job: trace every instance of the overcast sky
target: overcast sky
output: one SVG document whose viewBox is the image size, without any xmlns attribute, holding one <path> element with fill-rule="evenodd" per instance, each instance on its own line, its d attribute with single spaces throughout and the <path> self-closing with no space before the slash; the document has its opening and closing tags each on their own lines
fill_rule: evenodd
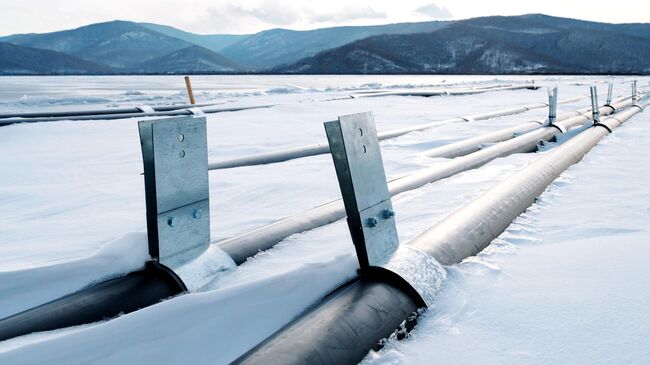
<svg viewBox="0 0 650 365">
<path fill-rule="evenodd" d="M 0 35 L 35 32 L 46 32 L 73 28 L 87 24 L 118 19 L 159 23 L 173 26 L 196 33 L 230 33 L 245 34 L 278 27 L 294 29 L 309 29 L 341 25 L 360 25 L 441 19 L 459 19 L 490 15 L 514 15 L 528 13 L 543 13 L 551 15 L 614 23 L 633 22 L 650 22 L 650 0 L 626 0 L 619 3 L 608 0 L 577 1 L 570 0 L 437 0 L 433 2 L 426 0 L 337 0 L 315 1 L 263 0 L 35 0 L 0 0 Z"/>
</svg>

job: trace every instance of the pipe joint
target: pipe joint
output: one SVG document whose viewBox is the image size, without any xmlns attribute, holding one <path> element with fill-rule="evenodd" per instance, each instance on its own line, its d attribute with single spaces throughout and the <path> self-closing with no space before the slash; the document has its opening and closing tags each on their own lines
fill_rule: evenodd
<svg viewBox="0 0 650 365">
<path fill-rule="evenodd" d="M 603 123 L 599 122 L 595 122 L 593 126 L 596 127 L 600 126 L 601 127 L 605 128 L 609 133 L 612 133 L 612 129 L 610 127 Z"/>
<path fill-rule="evenodd" d="M 561 133 L 565 133 L 567 132 L 566 128 L 565 128 L 560 125 L 554 123 L 550 123 L 546 126 L 555 128 Z"/>
</svg>

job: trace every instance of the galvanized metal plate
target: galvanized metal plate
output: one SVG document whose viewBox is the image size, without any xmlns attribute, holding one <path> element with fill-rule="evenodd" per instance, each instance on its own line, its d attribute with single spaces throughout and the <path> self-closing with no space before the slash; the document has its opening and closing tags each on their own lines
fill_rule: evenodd
<svg viewBox="0 0 650 365">
<path fill-rule="evenodd" d="M 147 216 L 150 254 L 164 263 L 171 260 L 178 261 L 178 257 L 174 257 L 209 245 L 209 192 L 207 162 L 207 144 L 206 121 L 204 117 L 178 117 L 139 122 L 140 133 L 145 171 L 145 180 L 147 207 Z"/>
<path fill-rule="evenodd" d="M 209 189 L 207 165 L 207 136 L 205 118 L 185 117 L 161 120 L 153 123 L 154 157 L 154 162 L 156 169 L 156 195 L 158 203 L 158 213 L 164 212 L 209 198 Z"/>
<path fill-rule="evenodd" d="M 398 242 L 390 196 L 387 185 L 380 148 L 374 123 L 371 113 L 362 113 L 338 117 L 340 120 L 324 123 L 339 182 L 348 217 L 348 222 L 361 267 L 372 266 L 391 253 L 397 248 Z"/>
<path fill-rule="evenodd" d="M 330 144 L 330 149 L 335 160 L 335 165 L 338 161 L 345 163 L 341 167 L 345 169 L 344 173 L 348 187 L 343 193 L 345 198 L 353 198 L 359 210 L 363 210 L 391 198 L 387 186 L 381 153 L 373 118 L 371 113 L 360 113 L 339 117 L 339 121 L 324 123 Z"/>
</svg>

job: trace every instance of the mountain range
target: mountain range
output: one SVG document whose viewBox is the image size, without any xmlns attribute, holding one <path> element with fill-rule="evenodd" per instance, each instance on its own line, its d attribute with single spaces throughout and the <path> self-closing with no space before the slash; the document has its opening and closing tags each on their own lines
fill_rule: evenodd
<svg viewBox="0 0 650 365">
<path fill-rule="evenodd" d="M 159 24 L 116 21 L 88 25 L 76 29 L 40 34 L 20 34 L 0 37 L 0 74 L 156 74 L 179 73 L 288 73 L 327 74 L 404 73 L 490 74 L 570 73 L 575 74 L 650 74 L 650 24 L 608 24 L 534 14 L 518 16 L 495 16 L 453 21 L 437 21 L 353 27 L 348 26 L 302 31 L 274 29 L 248 35 L 213 34 L 201 35 Z"/>
</svg>

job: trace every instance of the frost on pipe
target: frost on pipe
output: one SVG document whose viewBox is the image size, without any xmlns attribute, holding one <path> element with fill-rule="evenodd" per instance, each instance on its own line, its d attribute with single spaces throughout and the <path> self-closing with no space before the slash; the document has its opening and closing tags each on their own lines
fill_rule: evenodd
<svg viewBox="0 0 650 365">
<path fill-rule="evenodd" d="M 221 161 L 209 162 L 208 169 L 213 170 L 276 163 L 304 157 L 312 156 L 329 153 L 329 145 L 326 143 L 319 143 L 310 145 L 300 146 L 249 156 Z M 401 136 L 411 132 L 424 130 L 446 124 L 490 119 L 502 116 L 517 114 L 531 110 L 546 107 L 547 103 L 537 103 L 529 105 L 501 110 L 445 120 L 432 122 L 385 132 L 378 134 L 379 140 L 385 140 Z M 572 99 L 563 101 L 560 103 L 570 103 L 582 99 L 582 97 Z"/>
<path fill-rule="evenodd" d="M 235 361 L 239 364 L 266 364 L 270 361 L 285 364 L 353 364 L 359 362 L 369 350 L 378 348 L 382 339 L 390 336 L 401 327 L 408 330 L 415 325 L 415 313 L 420 306 L 398 287 L 377 279 L 361 278 L 331 294 L 309 311 L 287 325 Z M 463 207 L 413 240 L 409 244 L 433 256 L 439 262 L 449 264 L 456 263 L 479 252 L 510 225 L 513 219 L 523 212 L 562 172 L 579 161 L 611 130 L 642 110 L 642 106 L 634 106 L 618 114 L 616 118 L 608 118 L 602 122 L 607 128 L 596 125 L 581 133 L 576 137 L 540 158 L 515 175 L 485 193 L 475 201 Z M 397 336 L 403 335 L 404 331 L 398 331 Z"/>
<path fill-rule="evenodd" d="M 259 252 L 269 249 L 291 235 L 309 230 L 335 222 L 345 217 L 345 210 L 341 200 L 335 200 L 304 212 L 277 221 L 248 232 L 220 241 L 216 243 L 231 256 L 237 265 L 244 263 L 249 257 L 253 257 Z M 534 131 L 470 154 L 390 181 L 388 185 L 391 196 L 398 194 L 453 175 L 457 173 L 478 167 L 496 158 L 514 153 L 535 151 L 540 140 L 549 140 L 559 133 L 557 129 L 552 127 L 546 127 Z M 568 129 L 582 124 L 590 119 L 590 115 L 582 115 L 558 122 Z M 608 107 L 602 111 L 603 115 L 611 113 L 613 109 Z M 629 104 L 629 100 L 617 105 L 620 107 Z"/>
</svg>

